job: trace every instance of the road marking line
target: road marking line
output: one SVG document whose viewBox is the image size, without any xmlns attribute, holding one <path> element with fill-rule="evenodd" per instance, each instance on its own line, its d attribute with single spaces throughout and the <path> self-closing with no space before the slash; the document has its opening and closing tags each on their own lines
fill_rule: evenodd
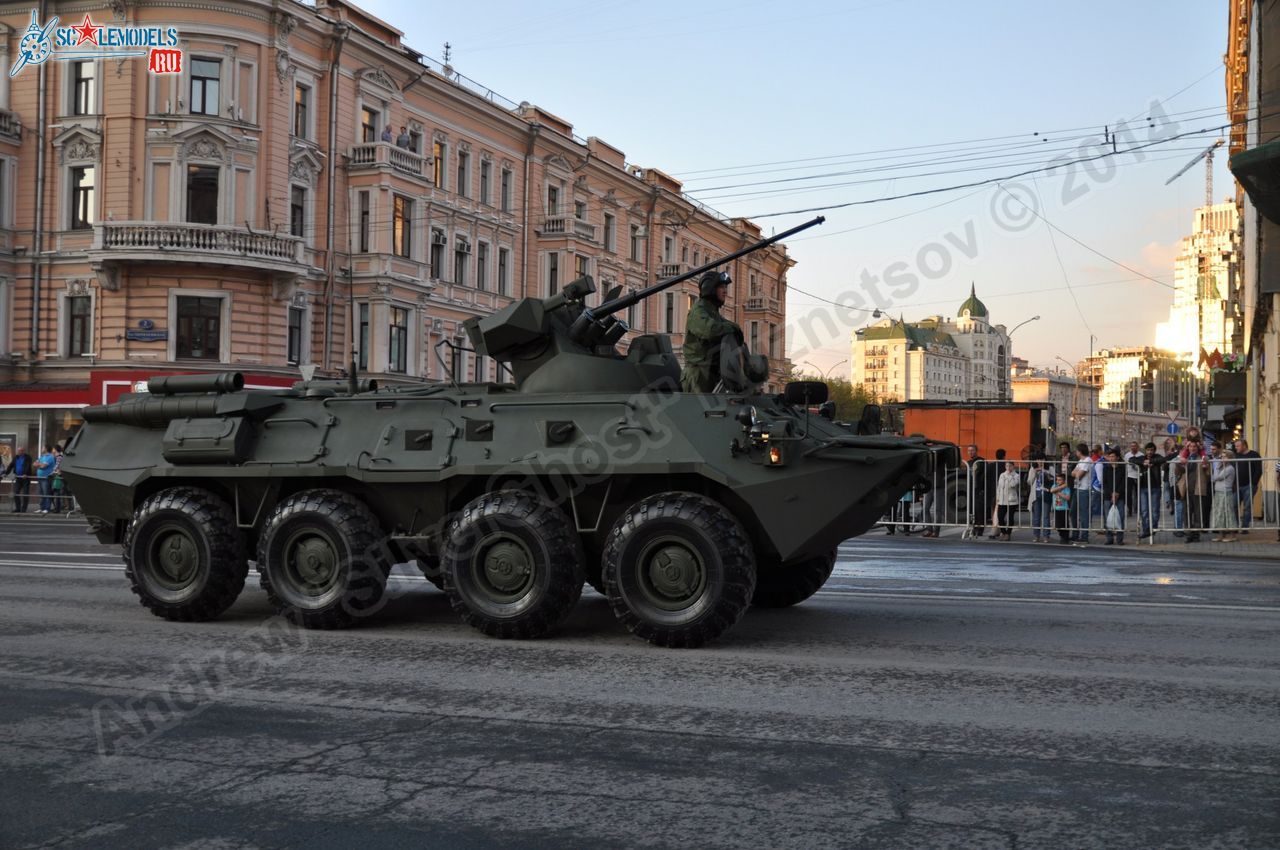
<svg viewBox="0 0 1280 850">
<path fill-rule="evenodd" d="M 920 593 L 884 593 L 822 589 L 815 596 L 838 596 L 869 599 L 925 600 L 979 603 L 994 602 L 1011 602 L 1056 605 L 1085 605 L 1119 607 L 1150 607 L 1195 610 L 1240 610 L 1270 613 L 1280 613 L 1280 607 L 1237 604 L 1207 604 L 1148 601 L 1131 601 L 993 596 L 970 596 L 943 594 Z"/>
<path fill-rule="evenodd" d="M 65 556 L 69 554 L 73 554 L 79 557 L 112 558 L 121 558 L 119 553 L 70 553 L 63 551 L 53 552 L 18 550 L 0 550 L 0 554 L 9 555 L 44 556 Z"/>
</svg>

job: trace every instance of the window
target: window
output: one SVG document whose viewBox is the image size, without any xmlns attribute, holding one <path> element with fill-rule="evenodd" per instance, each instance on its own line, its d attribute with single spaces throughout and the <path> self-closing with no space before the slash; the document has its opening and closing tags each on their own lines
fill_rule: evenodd
<svg viewBox="0 0 1280 850">
<path fill-rule="evenodd" d="M 603 218 L 603 242 L 605 251 L 616 252 L 616 221 L 614 216 L 610 214 L 605 214 Z"/>
<path fill-rule="evenodd" d="M 755 273 L 751 273 L 749 276 L 749 295 L 753 297 L 759 296 L 759 286 L 757 277 Z"/>
<path fill-rule="evenodd" d="M 368 369 L 368 353 L 370 341 L 369 337 L 370 325 L 370 305 L 366 303 L 360 303 L 358 309 L 358 369 Z"/>
<path fill-rule="evenodd" d="M 470 198 L 469 153 L 460 150 L 457 155 L 457 182 L 455 191 L 461 196 Z"/>
<path fill-rule="evenodd" d="M 476 278 L 475 285 L 477 289 L 483 290 L 487 289 L 488 260 L 489 252 L 489 244 L 484 242 L 479 242 L 476 251 Z"/>
<path fill-rule="evenodd" d="M 467 285 L 468 262 L 471 249 L 470 245 L 465 238 L 455 236 L 454 279 L 454 283 L 460 285 Z"/>
<path fill-rule="evenodd" d="M 219 167 L 208 165 L 189 165 L 187 177 L 187 221 L 193 223 L 214 224 L 218 223 L 219 189 Z"/>
<path fill-rule="evenodd" d="M 290 207 L 290 233 L 296 237 L 305 237 L 306 188 L 294 186 L 291 188 Z"/>
<path fill-rule="evenodd" d="M 407 369 L 408 338 L 409 330 L 409 310 L 404 308 L 392 307 L 390 311 L 390 318 L 388 348 L 388 371 L 405 373 Z"/>
<path fill-rule="evenodd" d="M 190 108 L 192 114 L 218 115 L 220 111 L 219 98 L 220 60 L 193 59 L 190 64 L 191 72 Z"/>
<path fill-rule="evenodd" d="M 92 297 L 87 296 L 67 296 L 65 305 L 67 320 L 67 357 L 77 357 L 92 353 L 92 326 L 91 317 Z"/>
<path fill-rule="evenodd" d="M 73 115 L 89 115 L 96 112 L 95 63 L 91 59 L 72 62 L 73 70 L 72 111 Z"/>
<path fill-rule="evenodd" d="M 777 345 L 778 337 L 776 324 L 772 322 L 768 324 L 768 356 L 772 359 L 776 359 L 777 355 Z"/>
<path fill-rule="evenodd" d="M 431 232 L 431 247 L 429 260 L 430 264 L 430 274 L 433 279 L 443 279 L 443 265 L 445 248 L 447 241 L 444 232 L 434 228 Z"/>
<path fill-rule="evenodd" d="M 577 255 L 576 260 L 576 278 L 586 277 L 589 273 L 590 265 L 590 258 L 582 255 Z"/>
<path fill-rule="evenodd" d="M 665 294 L 665 312 L 664 310 L 665 331 L 672 334 L 675 330 L 674 320 L 675 304 L 675 294 L 669 292 Z"/>
<path fill-rule="evenodd" d="M 547 189 L 547 214 L 553 216 L 557 215 L 559 211 L 559 188 L 555 186 L 549 186 Z"/>
<path fill-rule="evenodd" d="M 361 109 L 361 141 L 365 143 L 377 142 L 380 138 L 380 111 L 366 106 Z"/>
<path fill-rule="evenodd" d="M 287 321 L 287 363 L 296 365 L 301 362 L 302 354 L 304 311 L 301 307 L 289 307 Z"/>
<path fill-rule="evenodd" d="M 303 139 L 309 138 L 309 120 L 311 89 L 303 85 L 295 85 L 295 92 L 293 134 L 296 138 Z"/>
<path fill-rule="evenodd" d="M 633 329 L 638 329 L 639 314 L 638 313 L 638 304 L 632 304 L 627 309 L 627 317 L 626 321 L 629 327 Z M 627 294 L 629 295 L 634 294 L 635 290 L 630 290 Z"/>
<path fill-rule="evenodd" d="M 630 225 L 630 259 L 633 261 L 640 261 L 641 257 L 639 227 L 636 225 Z"/>
<path fill-rule="evenodd" d="M 361 190 L 358 194 L 358 252 L 367 253 L 370 249 L 370 192 Z"/>
<path fill-rule="evenodd" d="M 669 264 L 674 262 L 673 258 L 674 254 L 674 242 L 671 236 L 664 237 L 663 250 L 663 262 Z"/>
<path fill-rule="evenodd" d="M 500 209 L 505 212 L 510 212 L 512 208 L 512 178 L 513 174 L 510 169 L 503 168 L 501 173 L 500 182 Z"/>
<path fill-rule="evenodd" d="M 70 191 L 70 229 L 90 229 L 95 219 L 95 197 L 94 190 L 95 170 L 94 166 L 76 166 L 69 169 Z"/>
<path fill-rule="evenodd" d="M 475 362 L 474 380 L 478 383 L 486 382 L 488 379 L 488 358 L 484 355 L 476 355 Z"/>
<path fill-rule="evenodd" d="M 579 220 L 585 220 L 587 215 L 587 204 L 583 201 L 579 200 L 575 200 L 574 206 L 575 214 L 575 218 Z"/>
<path fill-rule="evenodd" d="M 687 264 L 689 255 L 689 248 L 687 243 L 682 243 L 681 250 L 681 262 Z"/>
<path fill-rule="evenodd" d="M 416 130 L 410 130 L 409 134 L 410 140 L 410 150 L 416 153 L 421 153 L 422 149 L 422 133 Z"/>
<path fill-rule="evenodd" d="M 760 352 L 759 343 L 759 330 L 757 321 L 751 321 L 749 327 L 749 347 L 752 354 Z"/>
<path fill-rule="evenodd" d="M 447 147 L 443 142 L 437 141 L 433 143 L 433 182 L 436 187 L 441 189 L 445 188 L 444 183 L 444 177 L 446 161 Z"/>
<path fill-rule="evenodd" d="M 548 256 L 548 262 L 547 266 L 548 274 L 548 295 L 554 295 L 559 289 L 559 256 L 558 252 L 551 252 Z"/>
<path fill-rule="evenodd" d="M 176 300 L 176 314 L 177 324 L 175 353 L 178 358 L 190 359 L 220 360 L 221 322 L 223 299 L 215 297 L 178 296 Z"/>
<path fill-rule="evenodd" d="M 486 205 L 491 205 L 491 162 L 483 159 L 480 166 L 480 193 L 479 200 Z"/>
<path fill-rule="evenodd" d="M 411 256 L 411 239 L 412 201 L 404 196 L 393 195 L 393 253 L 406 258 Z"/>
<path fill-rule="evenodd" d="M 499 248 L 498 253 L 497 278 L 497 289 L 500 295 L 510 295 L 509 249 L 505 248 Z"/>
</svg>

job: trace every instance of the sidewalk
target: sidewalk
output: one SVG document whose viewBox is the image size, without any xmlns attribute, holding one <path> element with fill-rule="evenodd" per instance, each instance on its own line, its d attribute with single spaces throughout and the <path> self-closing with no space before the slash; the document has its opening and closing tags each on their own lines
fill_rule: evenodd
<svg viewBox="0 0 1280 850">
<path fill-rule="evenodd" d="M 1203 533 L 1200 542 L 1187 544 L 1168 531 L 1158 531 L 1155 543 L 1139 542 L 1128 533 L 1124 545 L 1119 547 L 1105 545 L 1105 533 L 1096 528 L 1091 531 L 1088 549 L 1115 550 L 1130 553 L 1152 552 L 1180 554 L 1194 556 L 1208 555 L 1273 561 L 1280 567 L 1280 542 L 1275 529 L 1265 528 L 1252 531 L 1249 535 L 1238 535 L 1235 543 L 1210 543 L 1211 533 Z M 994 549 L 1012 544 L 1035 545 L 1065 549 L 1070 548 L 1059 543 L 1055 535 L 1050 543 L 1037 545 L 1033 542 L 1030 529 L 1014 528 L 1011 542 L 997 541 L 991 537 L 992 529 L 988 528 L 985 538 L 970 538 L 970 542 L 989 545 Z M 961 541 L 966 528 L 954 527 L 942 527 L 938 540 Z M 907 539 L 920 539 L 924 545 L 935 543 L 935 539 L 921 539 L 918 525 L 915 530 Z M 877 527 L 868 533 L 880 536 L 887 535 L 883 527 Z M 895 530 L 896 537 L 903 538 L 901 528 Z"/>
</svg>

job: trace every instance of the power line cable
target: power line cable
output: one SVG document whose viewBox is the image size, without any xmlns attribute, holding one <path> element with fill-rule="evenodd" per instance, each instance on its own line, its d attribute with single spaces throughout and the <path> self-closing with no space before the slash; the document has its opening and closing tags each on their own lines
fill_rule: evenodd
<svg viewBox="0 0 1280 850">
<path fill-rule="evenodd" d="M 1087 163 L 1168 143 L 1177 139 L 1201 136 L 1208 133 L 1220 133 L 1238 122 L 1231 122 L 1226 124 L 1177 134 L 1166 139 L 1155 140 L 1115 151 L 1110 151 L 1091 157 L 1084 157 L 1005 175 L 959 184 L 876 198 L 825 205 L 801 209 L 754 214 L 746 217 L 752 220 L 867 205 L 989 185 L 1035 174 L 1040 174 L 1070 165 Z M 1245 119 L 1246 122 L 1260 119 Z"/>
</svg>

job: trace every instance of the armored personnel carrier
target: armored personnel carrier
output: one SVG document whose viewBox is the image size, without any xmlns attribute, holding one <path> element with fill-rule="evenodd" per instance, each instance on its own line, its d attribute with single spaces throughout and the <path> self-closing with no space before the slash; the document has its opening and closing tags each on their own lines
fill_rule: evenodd
<svg viewBox="0 0 1280 850">
<path fill-rule="evenodd" d="M 585 303 L 596 287 L 583 277 L 548 299 L 526 298 L 466 326 L 473 349 L 506 365 L 510 383 L 442 383 L 378 388 L 370 381 L 303 380 L 287 390 L 246 390 L 238 373 L 153 377 L 145 391 L 84 411 L 85 425 L 69 443 L 62 468 L 100 541 L 123 544 L 128 580 L 143 605 L 162 618 L 185 621 L 215 618 L 236 601 L 253 560 L 272 605 L 296 624 L 320 628 L 345 627 L 378 612 L 392 565 L 415 560 L 467 623 L 496 638 L 534 638 L 553 630 L 575 607 L 586 581 L 606 596 L 618 619 L 636 636 L 662 646 L 692 648 L 730 630 L 750 606 L 791 606 L 813 595 L 831 575 L 837 544 L 869 529 L 891 503 L 955 450 L 918 439 L 859 437 L 807 410 L 827 399 L 825 384 L 800 381 L 773 395 L 759 392 L 762 364 L 730 339 L 721 349 L 721 385 L 710 395 L 680 392 L 678 363 L 667 336 L 644 334 L 617 350 L 629 329 L 615 315 L 636 301 L 822 220 L 818 219 L 625 298 L 612 291 L 594 308 Z"/>
</svg>

